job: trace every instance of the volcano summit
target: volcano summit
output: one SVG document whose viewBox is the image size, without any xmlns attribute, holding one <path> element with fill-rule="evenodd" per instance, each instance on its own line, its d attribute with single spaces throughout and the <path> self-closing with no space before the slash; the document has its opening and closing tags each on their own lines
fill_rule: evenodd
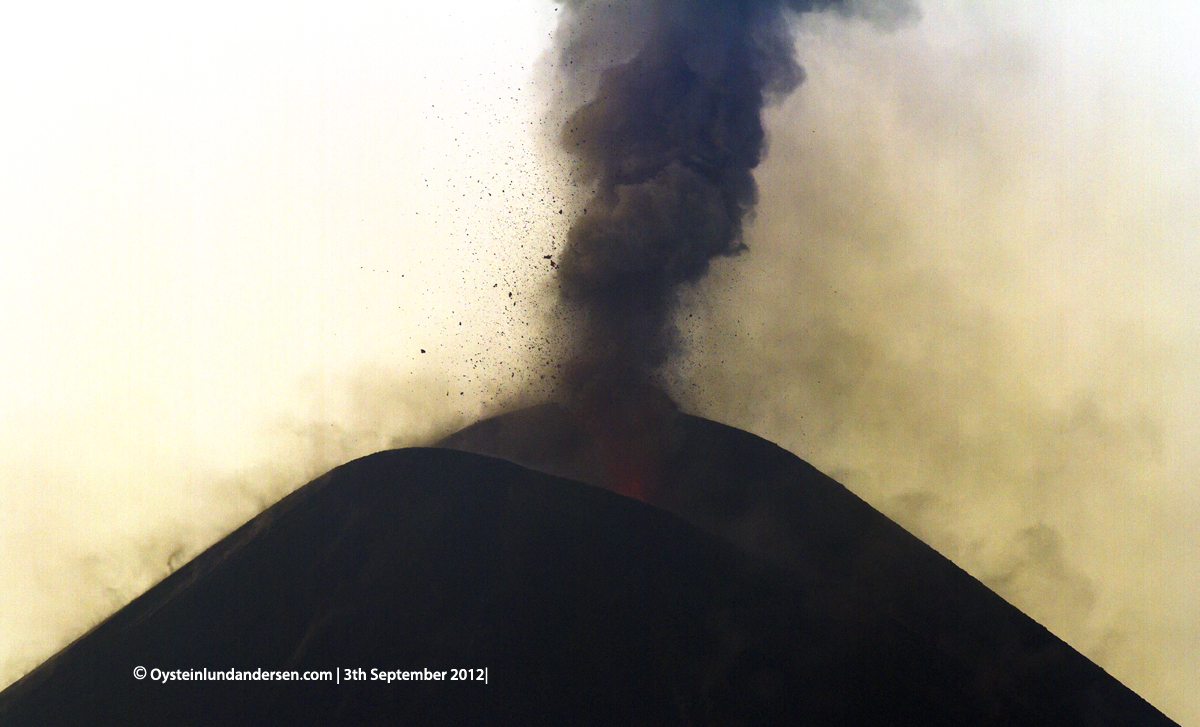
<svg viewBox="0 0 1200 727">
<path fill-rule="evenodd" d="M 649 504 L 482 454 L 444 449 L 391 450 L 351 462 L 299 489 L 231 534 L 0 694 L 0 721 L 7 725 L 521 724 L 770 725 L 1172 725 L 1169 720 L 1099 668 L 945 559 L 801 460 L 758 437 L 706 420 L 677 414 L 672 421 L 673 445 Z M 482 450 L 605 483 L 612 469 L 588 470 L 595 447 L 564 410 L 549 404 L 483 422 L 449 438 L 442 446 Z M 199 678 L 156 682 L 153 675 L 257 670 L 296 675 L 296 682 Z M 375 672 L 486 673 L 486 681 L 354 679 Z M 336 681 L 303 681 L 311 673 Z"/>
</svg>

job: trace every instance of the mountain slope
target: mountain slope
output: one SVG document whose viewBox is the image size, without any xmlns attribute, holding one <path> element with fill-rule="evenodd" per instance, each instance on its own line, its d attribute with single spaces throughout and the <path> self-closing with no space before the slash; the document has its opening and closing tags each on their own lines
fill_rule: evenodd
<svg viewBox="0 0 1200 727">
<path fill-rule="evenodd" d="M 0 694 L 0 723 L 7 725 L 526 724 L 1169 725 L 1169 721 L 1095 666 L 837 485 L 783 450 L 743 432 L 688 417 L 680 456 L 698 445 L 706 456 L 658 491 L 688 505 L 709 532 L 657 507 L 490 457 L 442 449 L 394 450 L 351 462 L 299 489 L 224 539 Z M 154 669 L 320 670 L 338 674 L 339 681 L 155 681 L 132 676 L 136 666 Z M 347 681 L 344 669 L 433 671 L 487 668 L 487 681 Z M 751 536 L 747 523 L 774 518 Z M 778 512 L 752 516 L 766 503 Z M 693 494 L 673 489 L 691 481 Z"/>
</svg>

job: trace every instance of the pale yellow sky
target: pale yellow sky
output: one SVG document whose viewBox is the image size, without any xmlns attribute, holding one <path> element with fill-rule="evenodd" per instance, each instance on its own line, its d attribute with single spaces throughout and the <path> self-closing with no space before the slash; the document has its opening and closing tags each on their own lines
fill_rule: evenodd
<svg viewBox="0 0 1200 727">
<path fill-rule="evenodd" d="M 315 366 L 337 372 L 367 362 L 400 364 L 413 349 L 406 338 L 443 326 L 440 310 L 464 309 L 472 294 L 452 278 L 469 264 L 446 238 L 487 217 L 457 198 L 450 180 L 491 175 L 500 163 L 529 168 L 522 117 L 536 118 L 526 77 L 546 42 L 554 14 L 530 3 L 466 9 L 435 5 L 421 15 L 395 5 L 247 7 L 241 3 L 222 8 L 206 4 L 166 13 L 153 7 L 119 7 L 81 18 L 79 8 L 39 9 L 9 25 L 4 45 L 3 200 L 4 338 L 25 355 L 9 358 L 0 385 L 4 407 L 70 417 L 102 409 L 132 437 L 149 437 L 155 448 L 202 446 L 212 456 L 229 447 L 229 435 L 251 426 Z"/>
<path fill-rule="evenodd" d="M 540 253 L 564 218 L 546 216 L 540 199 L 560 194 L 553 171 L 537 161 L 542 101 L 529 81 L 555 22 L 555 6 L 534 1 L 470 5 L 383 3 L 30 4 L 8 16 L 0 35 L 0 334 L 6 350 L 0 374 L 0 681 L 6 682 L 165 572 L 167 555 L 200 546 L 304 478 L 347 458 L 387 446 L 394 435 L 410 441 L 478 414 L 495 388 L 487 377 L 521 381 L 529 306 L 509 308 L 509 290 L 528 302 L 546 271 Z"/>
<path fill-rule="evenodd" d="M 537 375 L 549 272 L 541 258 L 561 241 L 574 195 L 561 162 L 546 152 L 545 110 L 554 91 L 539 60 L 549 47 L 558 11 L 549 0 L 456 3 L 373 3 L 29 4 L 6 17 L 0 36 L 0 339 L 8 352 L 0 365 L 0 685 L 9 682 L 216 537 L 310 475 L 348 458 L 466 422 Z M 880 154 L 935 155 L 894 164 L 929 173 L 900 180 L 914 189 L 954 183 L 937 146 L 1020 128 L 1023 135 L 988 164 L 1031 181 L 999 196 L 1028 211 L 1027 220 L 1002 229 L 1039 230 L 1024 247 L 996 231 L 997 248 L 1026 260 L 1022 279 L 1065 313 L 1062 338 L 1095 336 L 1096 324 L 1146 320 L 1174 345 L 1175 367 L 1163 420 L 1173 464 L 1157 490 L 1116 489 L 1120 512 L 1135 521 L 1163 511 L 1200 515 L 1194 470 L 1200 410 L 1200 233 L 1200 3 L 992 3 L 927 2 L 924 23 L 878 43 L 811 25 L 801 55 L 836 59 L 811 68 L 793 117 L 772 116 L 773 149 L 840 154 L 831 170 L 860 162 L 854 145 L 879 143 Z M 1200 542 L 1188 516 L 1164 519 L 1169 548 L 1089 536 L 1088 524 L 1108 520 L 1053 505 L 1043 515 L 1068 538 L 1064 549 L 1113 610 L 1154 623 L 1116 647 L 1115 669 L 1154 659 L 1163 633 L 1200 610 L 1176 585 L 1146 585 L 1161 605 L 1152 609 L 1119 598 L 1123 576 L 1144 565 L 1172 580 L 1200 574 Z M 1186 685 L 1197 677 L 1200 630 L 1180 631 L 1167 667 L 1136 674 L 1148 697 L 1178 720 L 1200 722 L 1200 703 Z M 955 220 L 928 215 L 912 227 L 934 240 L 903 263 L 976 279 L 990 245 L 959 249 L 939 237 Z M 748 416 L 739 421 L 832 468 L 864 457 L 820 444 L 797 427 Z M 1034 320 L 1013 288 L 997 294 L 977 292 L 1011 321 Z M 1065 375 L 1092 384 L 1122 380 L 1095 362 Z M 1049 328 L 1033 332 L 1015 360 L 1053 349 Z M 1127 564 L 1109 573 L 1085 555 L 1102 545 Z M 881 91 L 873 106 L 837 89 L 838 81 Z M 734 408 L 698 397 L 697 409 L 714 416 Z M 764 231 L 782 219 L 768 204 L 761 217 Z M 998 116 L 1001 122 L 954 126 L 957 120 Z M 789 170 L 773 169 L 762 180 L 789 180 Z M 798 126 L 833 120 L 839 130 Z M 764 186 L 764 200 L 788 196 Z"/>
</svg>

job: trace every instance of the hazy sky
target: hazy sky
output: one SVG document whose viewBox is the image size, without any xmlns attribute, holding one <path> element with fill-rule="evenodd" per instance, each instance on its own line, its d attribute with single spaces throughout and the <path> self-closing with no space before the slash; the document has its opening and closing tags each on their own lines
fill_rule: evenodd
<svg viewBox="0 0 1200 727">
<path fill-rule="evenodd" d="M 546 141 L 555 130 L 543 120 L 556 91 L 544 59 L 559 11 L 550 1 L 511 0 L 468 4 L 110 5 L 101 11 L 39 4 L 8 18 L 0 35 L 0 336 L 9 354 L 0 365 L 0 677 L 5 685 L 264 505 L 333 464 L 393 444 L 419 443 L 478 416 L 535 384 L 556 335 L 546 326 L 548 266 L 579 195 Z M 770 116 L 771 156 L 758 174 L 763 200 L 745 254 L 694 291 L 693 352 L 680 367 L 677 394 L 689 409 L 761 432 L 836 475 L 1102 664 L 1181 723 L 1200 724 L 1200 600 L 1186 585 L 1200 578 L 1196 427 L 1200 406 L 1200 128 L 1200 6 L 1193 3 L 986 3 L 926 2 L 923 22 L 885 36 L 861 23 L 811 17 L 797 26 L 808 82 Z"/>
</svg>

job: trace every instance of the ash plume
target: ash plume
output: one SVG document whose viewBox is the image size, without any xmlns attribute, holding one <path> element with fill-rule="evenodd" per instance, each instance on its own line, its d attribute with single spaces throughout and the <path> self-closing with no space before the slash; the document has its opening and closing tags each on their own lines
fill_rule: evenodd
<svg viewBox="0 0 1200 727">
<path fill-rule="evenodd" d="M 788 14 L 831 8 L 846 14 L 857 13 L 877 24 L 893 24 L 911 12 L 904 2 L 857 3 L 822 0 L 636 0 L 613 2 L 577 0 L 569 2 L 558 30 L 559 64 L 578 106 L 565 118 L 560 142 L 574 159 L 576 181 L 591 192 L 568 232 L 557 276 L 561 297 L 581 323 L 570 334 L 576 345 L 561 382 L 567 407 L 586 431 L 607 471 L 607 486 L 643 500 L 656 490 L 665 453 L 673 450 L 676 407 L 655 378 L 681 347 L 673 320 L 680 289 L 705 277 L 712 261 L 744 252 L 743 227 L 759 198 L 753 172 L 765 156 L 766 139 L 761 112 L 799 86 L 804 74 L 796 59 Z"/>
<path fill-rule="evenodd" d="M 652 388 L 653 375 L 679 347 L 671 319 L 680 286 L 700 280 L 715 258 L 734 256 L 744 250 L 743 225 L 758 199 L 752 172 L 765 155 L 765 135 L 761 115 L 765 106 L 794 90 L 803 79 L 785 13 L 834 8 L 890 23 L 909 12 L 904 3 L 872 6 L 825 0 L 656 0 L 626 3 L 579 0 L 570 3 L 560 29 L 560 63 L 570 82 L 585 86 L 598 56 L 619 56 L 601 70 L 593 96 L 567 119 L 561 141 L 577 163 L 577 180 L 593 185 L 594 192 L 570 230 L 558 274 L 563 298 L 581 309 L 586 322 L 568 380 L 575 397 L 593 390 L 634 391 Z"/>
</svg>

